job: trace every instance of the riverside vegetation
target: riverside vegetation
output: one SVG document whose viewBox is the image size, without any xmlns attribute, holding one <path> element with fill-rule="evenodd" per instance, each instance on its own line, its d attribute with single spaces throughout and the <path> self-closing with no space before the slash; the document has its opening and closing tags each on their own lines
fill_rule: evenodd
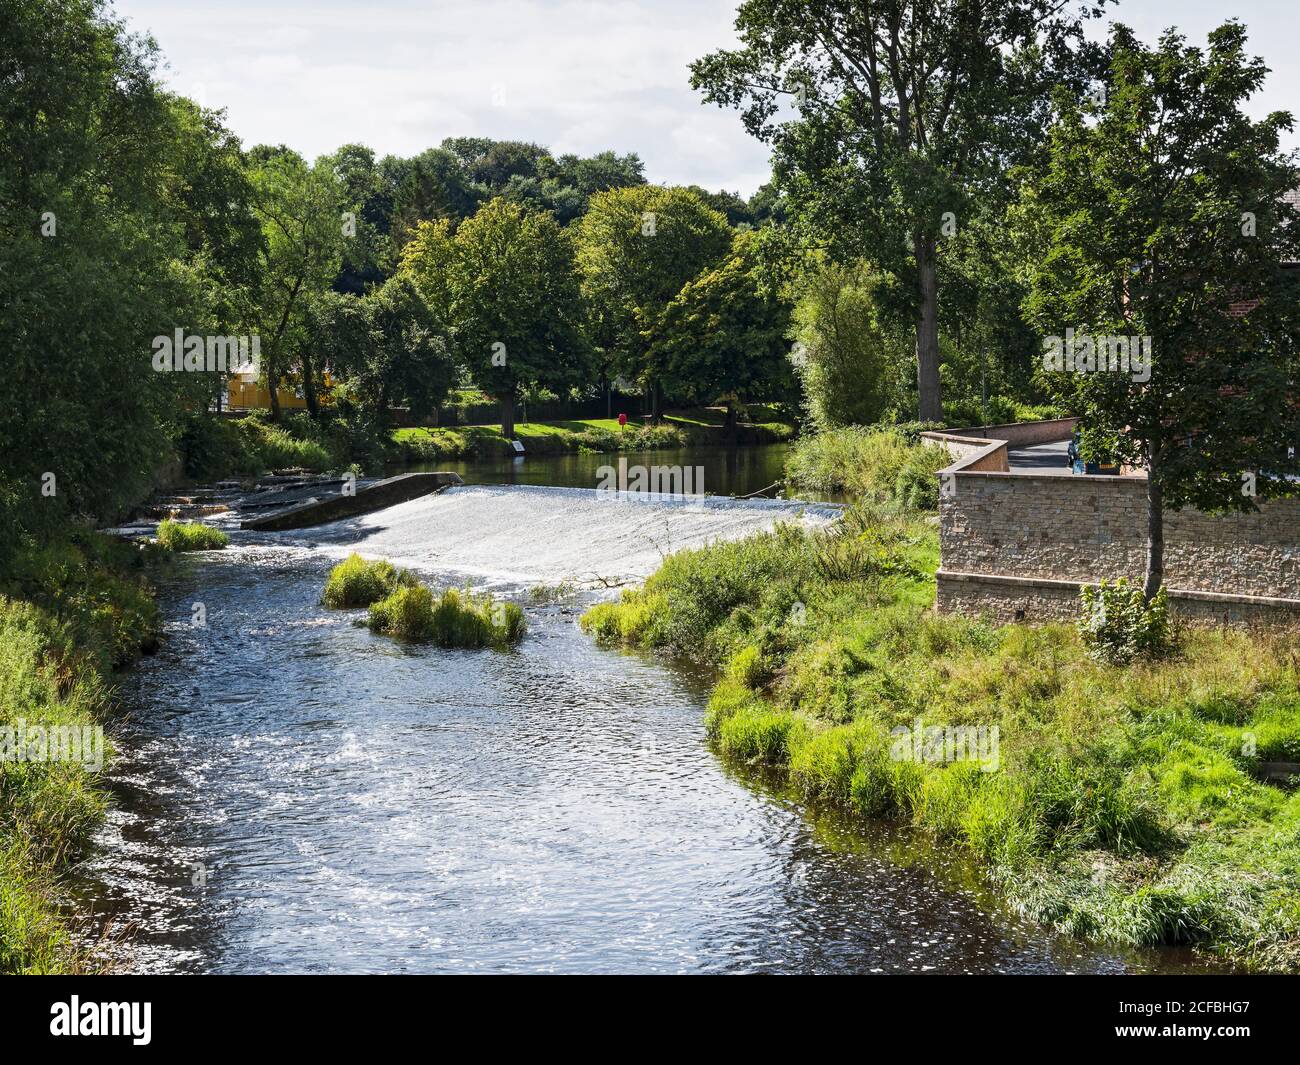
<svg viewBox="0 0 1300 1065">
<path fill-rule="evenodd" d="M 94 534 L 78 533 L 11 555 L 0 590 L 0 726 L 9 743 L 24 731 L 60 726 L 80 731 L 104 726 L 112 711 L 113 672 L 156 644 L 160 628 L 159 613 L 143 578 L 144 563 L 154 549 L 122 544 Z M 71 760 L 31 760 L 6 756 L 0 763 L 0 971 L 8 973 L 60 973 L 84 971 L 94 965 L 86 951 L 76 946 L 66 917 L 60 912 L 60 878 L 85 848 L 104 815 L 107 799 L 94 766 Z"/>
<path fill-rule="evenodd" d="M 914 496 L 900 470 L 934 461 L 874 436 L 866 446 L 892 463 L 858 472 L 869 483 L 895 486 L 874 502 L 857 504 L 831 529 L 810 532 L 793 527 L 671 555 L 643 587 L 589 609 L 581 624 L 602 641 L 692 657 L 720 670 L 705 719 L 708 737 L 723 757 L 776 773 L 797 796 L 863 817 L 904 820 L 973 853 L 1021 914 L 1065 932 L 1135 945 L 1189 944 L 1252 968 L 1300 971 L 1300 794 L 1262 781 L 1261 762 L 1300 759 L 1300 660 L 1294 635 L 1191 627 L 1166 640 L 1160 611 L 1140 619 L 1139 650 L 1161 646 L 1160 656 L 1138 653 L 1088 614 L 1082 624 L 1002 625 L 932 611 L 938 547 L 934 516 L 905 505 Z M 998 727 L 1000 768 L 898 757 L 890 731 L 917 725 Z"/>
<path fill-rule="evenodd" d="M 366 560 L 355 552 L 331 570 L 322 599 L 324 605 L 335 608 L 369 606 L 367 624 L 374 631 L 412 642 L 431 642 L 443 647 L 475 648 L 486 647 L 505 648 L 521 639 L 527 626 L 520 606 L 466 590 L 450 588 L 436 596 L 407 570 L 397 568 L 385 560 Z"/>
</svg>

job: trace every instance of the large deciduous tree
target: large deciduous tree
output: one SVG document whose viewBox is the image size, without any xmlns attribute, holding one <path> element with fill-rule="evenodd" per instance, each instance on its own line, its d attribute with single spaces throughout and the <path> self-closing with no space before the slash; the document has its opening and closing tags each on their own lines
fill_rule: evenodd
<svg viewBox="0 0 1300 1065">
<path fill-rule="evenodd" d="M 204 112 L 161 91 L 154 76 L 158 56 L 151 41 L 132 35 L 96 0 L 0 0 L 0 329 L 6 344 L 0 379 L 0 557 L 27 531 L 56 527 L 68 517 L 106 518 L 140 497 L 171 453 L 182 412 L 205 407 L 213 384 L 207 374 L 153 372 L 151 340 L 181 328 L 192 334 L 212 333 L 231 317 L 218 290 L 243 278 L 251 251 L 247 196 L 237 144 L 213 112 Z"/>
<path fill-rule="evenodd" d="M 736 403 L 758 398 L 784 398 L 794 386 L 787 354 L 790 309 L 780 292 L 780 278 L 768 269 L 760 251 L 758 234 L 748 232 L 735 234 L 730 251 L 721 261 L 686 283 L 662 313 L 650 342 L 649 364 L 654 375 L 667 381 L 679 393 L 707 403 L 721 397 L 726 406 L 726 432 L 733 437 L 736 430 Z"/>
<path fill-rule="evenodd" d="M 583 383 L 589 371 L 588 346 L 581 330 L 582 312 L 572 242 L 550 213 L 498 197 L 483 205 L 473 217 L 463 222 L 452 237 L 447 221 L 423 224 L 404 252 L 402 269 L 429 302 L 435 316 L 447 322 L 456 359 L 478 386 L 500 402 L 502 433 L 511 438 L 515 425 L 515 403 L 524 387 L 539 386 L 559 391 Z"/>
<path fill-rule="evenodd" d="M 602 376 L 621 373 L 650 390 L 654 417 L 662 415 L 662 384 L 649 361 L 649 351 L 662 313 L 687 283 L 716 262 L 730 249 L 731 231 L 723 215 L 704 204 L 696 194 L 685 189 L 647 185 L 608 190 L 592 197 L 587 212 L 576 226 L 577 256 L 589 317 L 590 335 L 602 354 Z"/>
<path fill-rule="evenodd" d="M 1003 177 L 1007 166 L 1038 141 L 1047 118 L 1048 86 L 1064 78 L 1078 91 L 1096 51 L 1082 41 L 1081 18 L 1065 0 L 744 0 L 736 18 L 741 48 L 716 52 L 692 64 L 692 82 L 710 101 L 741 109 L 748 131 L 773 145 L 775 174 L 788 194 L 789 207 L 809 239 L 848 260 L 864 257 L 908 282 L 906 305 L 915 328 L 919 418 L 941 419 L 938 258 L 945 229 L 960 224 L 972 195 L 987 196 Z M 792 101 L 796 110 L 782 112 L 783 102 Z"/>
<path fill-rule="evenodd" d="M 1280 112 L 1254 122 L 1242 108 L 1263 82 L 1267 68 L 1246 53 L 1244 28 L 1231 21 L 1210 34 L 1208 50 L 1192 47 L 1171 30 L 1150 48 L 1121 25 L 1112 30 L 1113 55 L 1104 103 L 1059 96 L 1060 118 L 1052 130 L 1042 165 L 1028 169 L 1020 220 L 1027 235 L 1028 312 L 1047 340 L 1048 380 L 1063 402 L 1083 419 L 1086 447 L 1104 447 L 1122 461 L 1146 468 L 1149 531 L 1144 592 L 1150 599 L 1163 583 L 1164 509 L 1250 510 L 1263 498 L 1295 493 L 1300 420 L 1300 275 L 1282 265 L 1300 259 L 1300 220 L 1284 196 L 1300 182 L 1292 159 L 1279 154 L 1279 134 L 1293 126 L 1291 116 Z M 1130 351 L 1139 338 L 1149 338 L 1150 359 L 1143 350 L 1135 365 Z M 1126 366 L 1119 340 L 1130 349 Z"/>
<path fill-rule="evenodd" d="M 302 387 L 307 406 L 313 417 L 319 413 L 316 371 L 306 314 L 312 299 L 328 289 L 340 273 L 346 232 L 345 213 L 355 213 L 355 205 L 348 204 L 332 159 L 325 157 L 312 167 L 290 149 L 256 149 L 252 152 L 255 162 L 252 178 L 256 192 L 256 211 L 262 222 L 264 242 L 255 311 L 273 418 L 281 416 L 277 388 L 295 358 L 300 366 Z"/>
</svg>

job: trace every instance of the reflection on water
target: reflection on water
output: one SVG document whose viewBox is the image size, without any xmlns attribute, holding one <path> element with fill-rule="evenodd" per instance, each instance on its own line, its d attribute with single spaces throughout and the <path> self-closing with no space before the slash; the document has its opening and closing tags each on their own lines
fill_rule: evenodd
<svg viewBox="0 0 1300 1065">
<path fill-rule="evenodd" d="M 124 678 L 123 700 L 133 713 L 120 731 L 121 759 L 112 772 L 118 805 L 84 874 L 83 895 L 136 933 L 117 965 L 137 971 L 252 972 L 635 971 L 642 972 L 1103 971 L 1171 964 L 1170 956 L 1116 957 L 992 916 L 972 876 L 950 862 L 899 863 L 892 854 L 902 836 L 854 832 L 833 818 L 810 816 L 777 794 L 724 768 L 706 747 L 700 723 L 708 679 L 651 660 L 600 649 L 575 628 L 579 603 L 528 608 L 530 631 L 519 649 L 503 653 L 404 646 L 356 626 L 353 613 L 324 611 L 317 603 L 328 561 L 299 549 L 239 549 L 190 562 L 160 590 L 170 636 L 163 650 Z M 207 628 L 189 626 L 196 600 L 206 607 Z"/>
<path fill-rule="evenodd" d="M 782 493 L 785 462 L 790 450 L 789 444 L 769 444 L 749 447 L 696 447 L 629 453 L 623 456 L 629 463 L 647 466 L 695 466 L 703 468 L 703 491 L 712 495 L 739 496 L 761 493 L 772 498 Z M 392 472 L 435 470 L 456 472 L 469 484 L 511 484 L 581 488 L 596 488 L 600 480 L 599 469 L 604 466 L 617 466 L 620 456 L 612 454 L 563 454 L 478 458 L 454 461 L 447 460 L 401 468 Z M 813 501 L 841 502 L 843 497 L 799 491 L 789 493 L 790 497 Z"/>
</svg>

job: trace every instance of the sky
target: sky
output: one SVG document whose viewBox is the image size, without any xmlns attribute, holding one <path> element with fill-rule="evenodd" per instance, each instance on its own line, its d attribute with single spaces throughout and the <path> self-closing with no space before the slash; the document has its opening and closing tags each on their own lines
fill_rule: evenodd
<svg viewBox="0 0 1300 1065">
<path fill-rule="evenodd" d="M 248 146 L 262 142 L 287 144 L 311 159 L 352 141 L 368 144 L 378 154 L 412 155 L 449 137 L 465 135 L 532 141 L 557 153 L 636 152 L 652 182 L 732 190 L 748 196 L 769 177 L 766 147 L 747 135 L 737 113 L 704 104 L 689 85 L 688 63 L 734 41 L 735 0 L 217 0 L 116 0 L 114 7 L 133 30 L 153 33 L 167 62 L 161 76 L 173 89 L 227 113 L 227 122 Z M 1230 15 L 1242 19 L 1250 30 L 1252 47 L 1274 71 L 1249 110 L 1256 115 L 1283 109 L 1300 113 L 1300 59 L 1296 47 L 1297 0 L 1122 0 L 1106 17 L 1127 23 L 1150 42 L 1168 25 L 1176 25 L 1195 42 Z M 1285 146 L 1300 147 L 1300 136 Z"/>
</svg>

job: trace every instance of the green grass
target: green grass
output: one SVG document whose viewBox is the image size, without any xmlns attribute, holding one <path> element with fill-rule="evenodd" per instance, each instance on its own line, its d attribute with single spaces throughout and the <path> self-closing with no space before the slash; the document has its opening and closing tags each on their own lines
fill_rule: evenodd
<svg viewBox="0 0 1300 1065">
<path fill-rule="evenodd" d="M 157 541 L 166 549 L 175 552 L 182 552 L 221 549 L 229 545 L 229 537 L 226 533 L 201 523 L 182 523 L 167 519 L 160 523 L 157 530 Z"/>
<path fill-rule="evenodd" d="M 516 424 L 514 438 L 523 442 L 528 453 L 547 454 L 594 452 L 637 451 L 725 443 L 723 410 L 711 408 L 699 408 L 667 414 L 660 426 L 644 425 L 638 417 L 621 429 L 615 417 Z M 497 425 L 474 425 L 442 428 L 409 428 L 395 430 L 391 436 L 397 449 L 407 462 L 453 459 L 474 455 L 508 455 L 514 452 Z M 793 438 L 795 427 L 768 407 L 751 407 L 751 417 L 764 420 L 740 421 L 737 432 L 737 443 L 747 444 L 779 442 Z"/>
<path fill-rule="evenodd" d="M 416 584 L 399 587 L 390 595 L 370 607 L 368 622 L 371 630 L 412 642 L 431 642 L 444 647 L 472 648 L 489 647 L 504 648 L 519 640 L 525 632 L 524 614 L 518 605 L 450 588 L 437 597 L 425 586 Z"/>
<path fill-rule="evenodd" d="M 322 604 L 334 609 L 368 606 L 390 595 L 400 587 L 411 586 L 417 582 L 409 571 L 395 567 L 387 560 L 367 560 L 354 551 L 345 560 L 332 568 L 322 595 Z"/>
<path fill-rule="evenodd" d="M 79 730 L 103 726 L 110 710 L 110 673 L 156 641 L 160 627 L 157 608 L 136 573 L 147 551 L 83 533 L 68 541 L 26 547 L 12 557 L 0 589 L 0 728 L 5 729 L 0 744 L 9 745 L 10 730 L 63 726 Z M 0 973 L 68 973 L 93 967 L 92 959 L 74 943 L 59 908 L 60 881 L 70 864 L 82 855 L 107 806 L 96 768 L 81 761 L 0 759 Z M 102 758 L 111 756 L 111 745 L 105 740 Z"/>
<path fill-rule="evenodd" d="M 937 543 L 931 521 L 890 508 L 857 508 L 836 535 L 787 529 L 670 556 L 644 586 L 587 612 L 581 623 L 601 640 L 696 657 L 721 671 L 706 717 L 707 734 L 722 756 L 778 772 L 796 796 L 862 817 L 905 821 L 976 857 L 1022 914 L 1065 932 L 1136 945 L 1191 944 L 1248 966 L 1300 972 L 1300 794 L 1261 782 L 1259 762 L 1300 758 L 1300 656 L 1295 635 L 1194 628 L 1183 631 L 1174 657 L 1115 666 L 1091 659 L 1073 625 L 1005 626 L 932 612 Z M 934 762 L 901 755 L 893 730 L 910 729 L 921 725 L 999 728 L 998 769 L 987 773 L 971 761 Z"/>
<path fill-rule="evenodd" d="M 937 471 L 953 461 L 945 449 L 920 441 L 916 432 L 899 427 L 882 426 L 869 428 L 852 427 L 813 434 L 799 439 L 787 461 L 787 475 L 793 486 L 818 491 L 842 491 L 858 499 L 877 503 L 892 503 L 915 510 L 935 508 L 938 501 Z"/>
</svg>

